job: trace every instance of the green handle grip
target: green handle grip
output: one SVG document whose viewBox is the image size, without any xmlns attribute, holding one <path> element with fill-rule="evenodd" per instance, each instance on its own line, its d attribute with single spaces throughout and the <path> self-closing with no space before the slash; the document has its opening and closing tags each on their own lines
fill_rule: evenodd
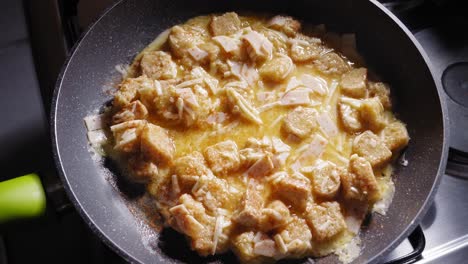
<svg viewBox="0 0 468 264">
<path fill-rule="evenodd" d="M 33 173 L 1 182 L 0 183 L 0 223 L 15 219 L 30 218 L 40 216 L 45 212 L 46 206 L 46 200 L 44 191 L 39 176 Z"/>
</svg>

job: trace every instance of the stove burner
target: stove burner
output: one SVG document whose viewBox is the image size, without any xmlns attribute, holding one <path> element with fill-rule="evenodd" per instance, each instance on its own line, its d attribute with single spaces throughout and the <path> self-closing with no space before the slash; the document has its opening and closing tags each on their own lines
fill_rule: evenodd
<svg viewBox="0 0 468 264">
<path fill-rule="evenodd" d="M 444 89 L 449 97 L 459 104 L 464 105 L 462 106 L 468 107 L 468 62 L 461 62 L 449 65 L 444 71 L 442 77 L 442 81 Z"/>
<path fill-rule="evenodd" d="M 466 179 L 468 179 L 468 155 L 465 153 L 459 151 L 453 150 L 452 149 L 449 153 L 448 161 L 446 169 L 446 174 L 449 175 Z"/>
</svg>

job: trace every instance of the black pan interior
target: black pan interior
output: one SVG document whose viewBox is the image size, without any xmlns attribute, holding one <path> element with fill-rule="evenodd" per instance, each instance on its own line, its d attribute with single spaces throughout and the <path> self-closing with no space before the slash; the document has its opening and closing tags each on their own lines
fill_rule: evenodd
<svg viewBox="0 0 468 264">
<path fill-rule="evenodd" d="M 157 263 L 172 260 L 186 250 L 185 242 L 181 237 L 165 233 L 169 240 L 164 245 L 167 254 L 153 254 L 145 246 L 151 237 L 141 222 L 130 213 L 125 198 L 108 181 L 109 173 L 93 159 L 88 150 L 83 118 L 102 106 L 111 97 L 102 90 L 119 81 L 120 75 L 115 69 L 115 65 L 129 63 L 136 54 L 148 44 L 162 31 L 193 16 L 224 11 L 247 11 L 289 14 L 309 23 L 324 24 L 333 31 L 357 33 L 358 48 L 368 63 L 385 81 L 391 84 L 396 101 L 396 110 L 402 120 L 407 123 L 411 140 L 406 156 L 410 164 L 406 167 L 397 166 L 395 174 L 396 194 L 387 216 L 373 216 L 362 233 L 363 251 L 355 263 L 376 262 L 414 228 L 425 211 L 440 177 L 441 168 L 445 167 L 446 152 L 444 126 L 444 107 L 440 101 L 437 88 L 425 59 L 418 49 L 419 47 L 395 21 L 375 3 L 370 1 L 335 0 L 323 1 L 219 1 L 129 0 L 120 2 L 106 12 L 102 18 L 95 24 L 76 47 L 58 81 L 55 93 L 52 117 L 52 127 L 57 165 L 69 195 L 82 215 L 99 236 L 128 260 L 146 263 Z M 318 263 L 329 263 L 337 260 L 333 257 L 319 259 Z M 152 244 L 157 248 L 163 244 Z"/>
</svg>

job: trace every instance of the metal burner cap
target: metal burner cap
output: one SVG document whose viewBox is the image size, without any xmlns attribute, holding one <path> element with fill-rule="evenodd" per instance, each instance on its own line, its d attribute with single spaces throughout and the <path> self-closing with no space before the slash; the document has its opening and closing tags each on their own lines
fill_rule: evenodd
<svg viewBox="0 0 468 264">
<path fill-rule="evenodd" d="M 460 62 L 453 64 L 449 65 L 444 71 L 442 77 L 442 83 L 445 91 L 450 98 L 459 104 L 463 106 L 468 107 L 468 62 Z"/>
</svg>

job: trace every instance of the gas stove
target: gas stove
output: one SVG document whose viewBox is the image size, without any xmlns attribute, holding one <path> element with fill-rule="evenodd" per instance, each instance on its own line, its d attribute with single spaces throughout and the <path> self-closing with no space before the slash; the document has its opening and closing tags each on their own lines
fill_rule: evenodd
<svg viewBox="0 0 468 264">
<path fill-rule="evenodd" d="M 468 199 L 463 197 L 468 191 L 468 132 L 468 86 L 468 36 L 465 32 L 468 25 L 468 15 L 464 14 L 461 5 L 454 1 L 448 0 L 382 0 L 381 2 L 401 19 L 413 33 L 428 54 L 434 70 L 435 78 L 443 88 L 444 96 L 448 106 L 450 123 L 450 153 L 446 173 L 443 177 L 434 202 L 418 228 L 392 252 L 385 259 L 385 263 L 464 263 L 468 257 L 468 225 L 464 223 L 468 217 Z M 0 263 L 28 263 L 32 260 L 51 263 L 96 263 L 124 263 L 122 259 L 110 250 L 90 231 L 60 192 L 60 184 L 52 176 L 47 179 L 50 183 L 50 195 L 53 199 L 54 208 L 50 208 L 46 216 L 32 227 L 23 230 L 24 226 L 16 226 L 0 240 Z M 83 0 L 48 0 L 44 1 L 23 1 L 28 15 L 33 52 L 44 105 L 47 112 L 50 105 L 51 95 L 55 80 L 68 52 L 84 30 L 112 0 L 87 1 Z M 45 227 L 43 231 L 36 231 L 37 226 Z M 40 37 L 41 34 L 49 34 L 48 38 Z"/>
</svg>

